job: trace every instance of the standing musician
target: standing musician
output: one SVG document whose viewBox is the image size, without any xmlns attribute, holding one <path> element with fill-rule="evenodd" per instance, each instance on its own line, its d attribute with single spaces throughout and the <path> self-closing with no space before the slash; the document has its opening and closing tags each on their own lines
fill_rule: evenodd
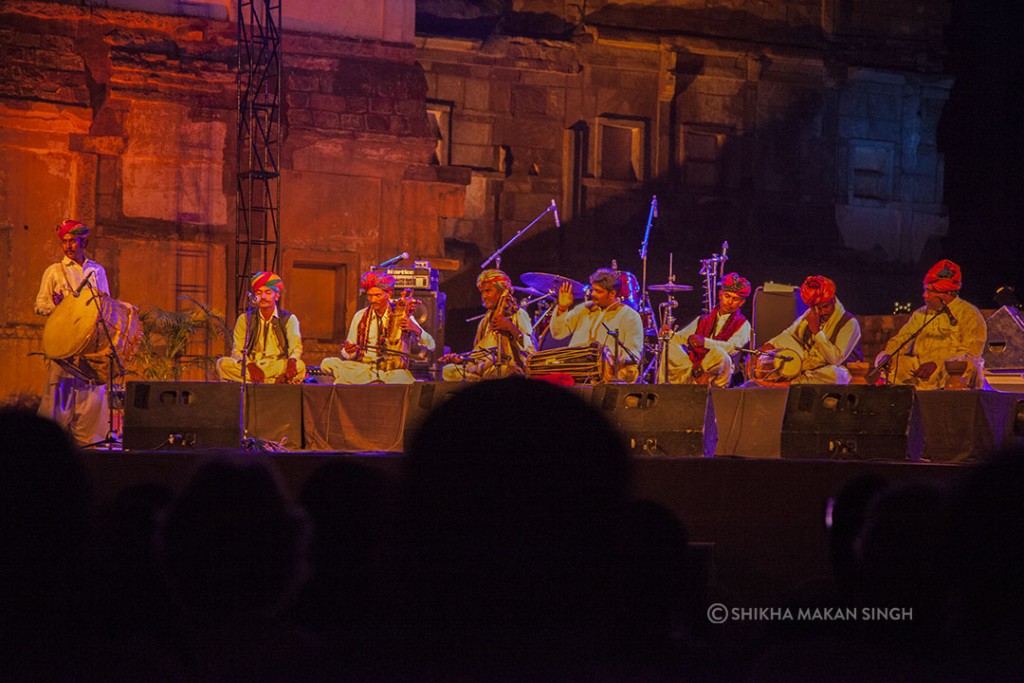
<svg viewBox="0 0 1024 683">
<path fill-rule="evenodd" d="M 341 347 L 341 357 L 324 358 L 320 366 L 334 374 L 334 384 L 365 384 L 376 382 L 391 384 L 410 384 L 416 381 L 406 366 L 414 344 L 428 351 L 435 349 L 435 341 L 417 322 L 407 309 L 413 301 L 406 297 L 397 301 L 391 299 L 395 284 L 395 276 L 369 271 L 361 275 L 360 286 L 366 297 L 368 305 L 356 312 L 351 321 L 347 336 Z"/>
<path fill-rule="evenodd" d="M 596 343 L 605 347 L 613 354 L 618 350 L 615 358 L 616 378 L 621 381 L 635 382 L 639 375 L 638 359 L 643 346 L 644 326 L 640 314 L 634 309 L 622 303 L 620 298 L 627 285 L 625 274 L 601 267 L 590 276 L 591 299 L 571 309 L 574 299 L 571 282 L 563 282 L 559 290 L 556 310 L 549 328 L 552 336 L 558 340 L 571 335 L 569 347 L 583 347 Z"/>
<path fill-rule="evenodd" d="M 243 357 L 245 364 L 245 381 L 255 383 L 301 383 L 305 377 L 306 369 L 302 359 L 302 341 L 298 318 L 293 314 L 277 306 L 283 287 L 283 280 L 277 274 L 267 271 L 254 273 L 250 280 L 255 297 L 256 311 L 246 311 L 238 316 L 233 333 L 232 356 L 218 359 L 216 369 L 222 381 L 242 381 Z"/>
<path fill-rule="evenodd" d="M 763 385 L 810 384 L 849 384 L 851 379 L 849 371 L 842 365 L 858 346 L 861 334 L 858 322 L 837 299 L 835 282 L 823 276 L 817 275 L 806 278 L 800 289 L 801 300 L 809 307 L 794 323 L 759 349 L 766 352 L 777 348 L 782 355 L 795 353 L 800 359 L 799 367 L 791 378 L 784 378 L 780 381 L 758 381 L 758 371 L 753 370 L 754 380 Z"/>
<path fill-rule="evenodd" d="M 54 361 L 47 360 L 47 386 L 40 403 L 39 414 L 53 420 L 69 431 L 78 445 L 85 445 L 101 441 L 105 437 L 107 426 L 104 416 L 106 389 L 104 384 L 92 384 L 71 374 Z M 50 265 L 44 272 L 34 308 L 38 315 L 49 316 L 66 296 L 92 296 L 90 288 L 109 296 L 109 287 L 104 267 L 86 257 L 85 250 L 89 241 L 89 228 L 77 220 L 67 219 L 56 228 L 57 236 L 61 240 L 64 256 L 60 262 Z M 88 276 L 90 281 L 83 292 L 83 284 Z"/>
<path fill-rule="evenodd" d="M 470 362 L 461 364 L 451 363 L 445 364 L 442 369 L 442 376 L 445 381 L 493 379 L 524 374 L 526 359 L 536 351 L 530 315 L 515 302 L 512 281 L 506 273 L 497 269 L 483 270 L 477 279 L 477 286 L 481 296 L 481 301 L 487 312 L 477 325 L 473 349 L 468 355 Z"/>
<path fill-rule="evenodd" d="M 717 387 L 728 387 L 734 371 L 734 354 L 749 343 L 751 334 L 751 325 L 740 310 L 751 294 L 751 286 L 748 280 L 733 272 L 724 276 L 718 294 L 718 305 L 709 313 L 697 318 L 670 338 L 668 349 L 668 382 L 676 384 L 711 384 Z"/>
<path fill-rule="evenodd" d="M 982 355 L 987 337 L 987 327 L 984 317 L 977 308 L 959 297 L 962 279 L 960 266 L 949 260 L 942 260 L 935 264 L 924 277 L 923 286 L 924 306 L 916 310 L 907 322 L 888 342 L 884 350 L 875 358 L 875 366 L 879 367 L 888 361 L 888 382 L 896 384 L 911 384 L 920 389 L 944 389 L 948 376 L 944 361 L 965 361 L 968 365 L 963 377 L 967 388 L 981 388 L 984 384 Z M 920 334 L 900 350 L 897 357 L 889 359 L 905 341 L 919 329 Z"/>
</svg>

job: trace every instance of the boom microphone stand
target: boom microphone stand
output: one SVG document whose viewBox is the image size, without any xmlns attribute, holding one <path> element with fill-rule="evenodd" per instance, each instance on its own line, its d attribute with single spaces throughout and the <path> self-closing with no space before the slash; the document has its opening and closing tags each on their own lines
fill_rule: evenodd
<svg viewBox="0 0 1024 683">
<path fill-rule="evenodd" d="M 117 352 L 109 326 L 102 311 L 100 303 L 103 294 L 96 289 L 90 281 L 94 271 L 90 271 L 72 296 L 79 296 L 83 285 L 88 287 L 91 297 L 89 303 L 94 303 L 99 311 L 97 316 L 108 344 L 108 374 L 105 399 L 107 403 L 108 423 L 108 430 L 104 439 L 87 445 L 85 448 L 92 448 L 106 445 L 108 450 L 114 450 L 114 445 L 122 449 L 122 442 L 118 437 L 114 428 L 114 404 L 116 397 L 114 389 L 115 366 L 117 370 L 116 374 L 122 386 L 126 372 L 123 364 Z"/>
<path fill-rule="evenodd" d="M 893 353 L 878 366 L 872 365 L 865 376 L 865 381 L 870 385 L 874 385 L 880 377 L 883 371 L 887 369 L 889 365 L 894 359 L 898 359 L 900 351 L 916 338 L 924 329 L 938 318 L 940 314 L 946 311 L 945 306 L 924 322 L 920 327 L 895 349 Z"/>
<path fill-rule="evenodd" d="M 556 226 L 560 226 L 560 222 L 558 218 L 557 207 L 553 198 L 551 204 L 532 221 L 527 225 L 521 229 L 511 238 L 499 248 L 481 264 L 481 269 L 485 269 L 492 261 L 496 261 L 496 267 L 501 270 L 501 256 L 504 251 L 522 235 L 535 225 L 544 216 L 549 213 L 554 212 Z"/>
</svg>

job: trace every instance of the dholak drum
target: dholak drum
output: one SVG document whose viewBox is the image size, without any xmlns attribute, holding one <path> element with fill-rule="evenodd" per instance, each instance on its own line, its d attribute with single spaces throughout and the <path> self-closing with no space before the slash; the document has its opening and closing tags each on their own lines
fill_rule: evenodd
<svg viewBox="0 0 1024 683">
<path fill-rule="evenodd" d="M 526 362 L 526 377 L 538 377 L 559 374 L 568 374 L 576 384 L 595 384 L 611 381 L 613 369 L 607 347 L 595 344 L 585 347 L 556 348 L 535 353 Z"/>
<path fill-rule="evenodd" d="M 756 356 L 751 371 L 753 380 L 763 386 L 774 386 L 787 385 L 800 374 L 803 361 L 803 351 L 798 348 L 775 348 L 768 354 Z"/>
<path fill-rule="evenodd" d="M 106 383 L 110 378 L 109 343 L 100 320 L 100 315 L 108 327 L 111 339 L 121 361 L 125 366 L 131 361 L 142 335 L 142 330 L 137 307 L 105 296 L 95 296 L 86 290 L 78 297 L 67 295 L 50 315 L 45 324 L 42 337 L 44 355 L 77 377 L 95 384 Z"/>
</svg>

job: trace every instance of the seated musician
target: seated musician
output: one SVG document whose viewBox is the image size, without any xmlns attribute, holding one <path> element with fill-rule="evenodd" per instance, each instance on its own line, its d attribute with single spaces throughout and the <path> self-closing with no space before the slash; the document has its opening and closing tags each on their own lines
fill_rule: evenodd
<svg viewBox="0 0 1024 683">
<path fill-rule="evenodd" d="M 959 297 L 961 286 L 961 271 L 957 263 L 943 259 L 929 270 L 923 281 L 923 299 L 925 305 L 915 311 L 904 326 L 889 340 L 884 349 L 875 359 L 875 366 L 880 367 L 887 362 L 888 382 L 895 384 L 909 384 L 921 389 L 940 389 L 945 387 L 948 376 L 945 361 L 964 361 L 968 365 L 963 377 L 966 388 L 981 388 L 984 384 L 982 355 L 987 337 L 987 327 L 984 317 L 977 308 Z M 909 342 L 910 336 L 920 330 L 918 336 Z"/>
<path fill-rule="evenodd" d="M 536 351 L 530 315 L 516 303 L 511 280 L 507 274 L 498 269 L 487 269 L 478 276 L 477 283 L 483 305 L 488 311 L 478 324 L 473 349 L 456 363 L 446 363 L 442 369 L 442 378 L 447 381 L 494 379 L 525 374 L 525 360 Z"/>
<path fill-rule="evenodd" d="M 302 340 L 297 316 L 277 306 L 284 285 L 281 278 L 275 273 L 264 271 L 253 274 L 251 279 L 252 289 L 256 299 L 255 309 L 242 313 L 237 318 L 233 333 L 232 356 L 218 359 L 216 368 L 221 380 L 239 382 L 243 380 L 243 361 L 245 370 L 244 381 L 254 383 L 301 383 L 305 376 L 306 370 L 302 360 Z"/>
<path fill-rule="evenodd" d="M 410 384 L 415 381 L 408 367 L 408 361 L 416 346 L 431 352 L 435 347 L 435 341 L 408 312 L 406 300 L 392 301 L 395 280 L 392 275 L 369 271 L 362 275 L 360 285 L 369 304 L 355 313 L 350 324 L 347 337 L 341 348 L 341 357 L 325 358 L 320 366 L 334 374 L 334 384 L 366 384 L 371 383 Z"/>
<path fill-rule="evenodd" d="M 739 310 L 751 295 L 751 284 L 735 272 L 725 275 L 718 293 L 718 306 L 708 314 L 697 318 L 684 328 L 674 333 L 668 342 L 668 382 L 676 384 L 709 384 L 719 387 L 728 387 L 734 371 L 734 354 L 749 343 L 751 332 L 750 323 Z"/>
<path fill-rule="evenodd" d="M 861 334 L 858 322 L 837 299 L 835 283 L 826 277 L 816 275 L 807 277 L 800 289 L 800 297 L 808 309 L 789 327 L 760 348 L 761 351 L 776 351 L 780 362 L 794 364 L 793 375 L 776 378 L 759 376 L 759 368 L 765 367 L 761 362 L 754 363 L 753 376 L 757 383 L 766 386 L 784 386 L 790 384 L 849 384 L 852 377 L 843 364 L 858 346 Z"/>
<path fill-rule="evenodd" d="M 589 279 L 591 287 L 591 301 L 584 302 L 571 309 L 574 299 L 571 282 L 563 282 L 559 290 L 556 311 L 551 320 L 549 331 L 556 340 L 571 336 L 569 347 L 584 347 L 596 343 L 605 347 L 614 357 L 617 379 L 626 382 L 635 382 L 639 375 L 638 359 L 642 351 L 644 327 L 640 314 L 619 300 L 626 286 L 624 275 L 611 269 L 602 268 L 594 272 Z"/>
</svg>

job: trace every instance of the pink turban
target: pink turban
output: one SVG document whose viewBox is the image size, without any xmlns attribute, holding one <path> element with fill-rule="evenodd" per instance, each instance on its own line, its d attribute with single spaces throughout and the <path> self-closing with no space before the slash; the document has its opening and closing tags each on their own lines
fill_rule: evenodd
<svg viewBox="0 0 1024 683">
<path fill-rule="evenodd" d="M 282 279 L 275 273 L 267 271 L 262 271 L 254 274 L 251 279 L 252 289 L 255 291 L 262 287 L 266 287 L 273 290 L 279 294 L 281 293 L 284 287 Z"/>
<path fill-rule="evenodd" d="M 390 293 L 393 292 L 396 282 L 395 277 L 389 274 L 372 271 L 368 271 L 361 276 L 360 287 L 364 292 L 375 287 Z"/>
<path fill-rule="evenodd" d="M 961 290 L 961 269 L 957 264 L 949 260 L 941 260 L 932 267 L 926 274 L 923 282 L 925 286 L 929 286 L 933 289 L 939 292 L 955 292 Z"/>
<path fill-rule="evenodd" d="M 807 277 L 801 286 L 800 291 L 801 298 L 805 304 L 810 307 L 827 302 L 835 298 L 836 292 L 835 282 L 823 276 L 816 275 Z"/>
<path fill-rule="evenodd" d="M 745 299 L 750 297 L 751 291 L 751 286 L 748 280 L 738 275 L 738 273 L 733 272 L 724 276 L 722 280 L 722 287 L 723 291 L 734 293 Z"/>
<path fill-rule="evenodd" d="M 89 235 L 89 230 L 86 225 L 78 221 L 71 219 L 67 219 L 56 228 L 58 237 L 62 240 L 68 235 L 83 237 Z"/>
</svg>

